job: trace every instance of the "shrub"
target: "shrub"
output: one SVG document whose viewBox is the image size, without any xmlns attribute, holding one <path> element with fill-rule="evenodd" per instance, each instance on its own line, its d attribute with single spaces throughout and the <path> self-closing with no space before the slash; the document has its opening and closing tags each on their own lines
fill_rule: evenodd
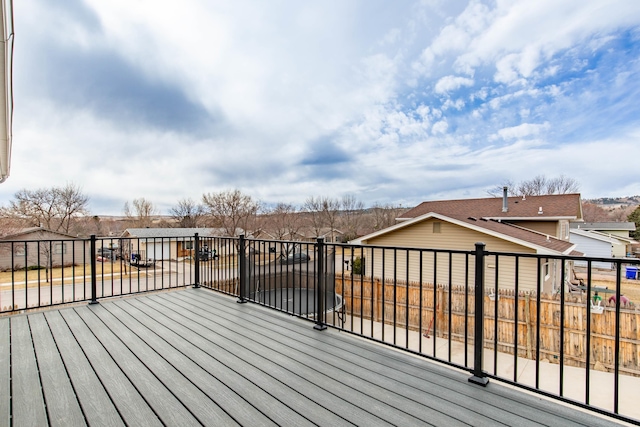
<svg viewBox="0 0 640 427">
<path fill-rule="evenodd" d="M 364 266 L 364 261 L 359 257 L 358 257 L 353 261 L 352 266 L 352 274 L 356 274 L 359 275 L 363 274 Z"/>
</svg>

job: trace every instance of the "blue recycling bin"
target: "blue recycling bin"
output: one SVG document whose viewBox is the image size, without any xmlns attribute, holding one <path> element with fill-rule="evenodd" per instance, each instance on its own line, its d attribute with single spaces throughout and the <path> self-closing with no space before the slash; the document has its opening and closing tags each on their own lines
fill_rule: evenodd
<svg viewBox="0 0 640 427">
<path fill-rule="evenodd" d="M 637 279 L 638 269 L 638 267 L 634 266 L 627 266 L 626 269 L 626 279 Z"/>
</svg>

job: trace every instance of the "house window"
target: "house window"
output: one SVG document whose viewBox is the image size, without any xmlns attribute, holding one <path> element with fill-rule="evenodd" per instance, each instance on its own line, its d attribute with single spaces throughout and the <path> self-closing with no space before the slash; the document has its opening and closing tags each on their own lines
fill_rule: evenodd
<svg viewBox="0 0 640 427">
<path fill-rule="evenodd" d="M 441 233 L 441 223 L 439 222 L 434 222 L 433 225 L 433 233 Z"/>
<path fill-rule="evenodd" d="M 549 278 L 550 274 L 550 264 L 548 261 L 548 259 L 545 259 L 542 267 L 543 269 L 543 274 L 546 281 Z"/>
<path fill-rule="evenodd" d="M 16 256 L 24 256 L 25 254 L 25 247 L 23 246 L 17 246 L 16 248 L 15 246 L 14 252 Z"/>
<path fill-rule="evenodd" d="M 66 243 L 55 243 L 54 248 L 54 254 L 66 254 Z"/>
<path fill-rule="evenodd" d="M 193 249 L 193 246 L 194 242 L 192 241 L 184 241 L 186 242 L 182 242 L 183 248 L 185 250 L 189 250 Z"/>
</svg>

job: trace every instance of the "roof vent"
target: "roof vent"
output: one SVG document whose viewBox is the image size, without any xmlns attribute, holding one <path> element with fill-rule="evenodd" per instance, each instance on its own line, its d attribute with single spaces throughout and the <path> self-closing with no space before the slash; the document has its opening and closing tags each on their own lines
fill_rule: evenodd
<svg viewBox="0 0 640 427">
<path fill-rule="evenodd" d="M 523 194 L 522 199 L 524 201 L 526 201 L 526 196 L 527 195 Z"/>
<path fill-rule="evenodd" d="M 546 237 L 546 241 L 549 242 L 550 241 L 550 237 L 548 234 Z"/>
<path fill-rule="evenodd" d="M 538 212 L 539 215 L 543 214 L 543 209 L 540 205 Z"/>
</svg>

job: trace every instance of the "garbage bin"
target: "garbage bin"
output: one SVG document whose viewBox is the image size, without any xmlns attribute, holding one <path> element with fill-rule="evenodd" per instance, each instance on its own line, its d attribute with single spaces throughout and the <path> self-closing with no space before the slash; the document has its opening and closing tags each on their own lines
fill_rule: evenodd
<svg viewBox="0 0 640 427">
<path fill-rule="evenodd" d="M 634 266 L 627 266 L 626 269 L 626 279 L 637 279 L 638 269 L 638 267 Z"/>
</svg>

